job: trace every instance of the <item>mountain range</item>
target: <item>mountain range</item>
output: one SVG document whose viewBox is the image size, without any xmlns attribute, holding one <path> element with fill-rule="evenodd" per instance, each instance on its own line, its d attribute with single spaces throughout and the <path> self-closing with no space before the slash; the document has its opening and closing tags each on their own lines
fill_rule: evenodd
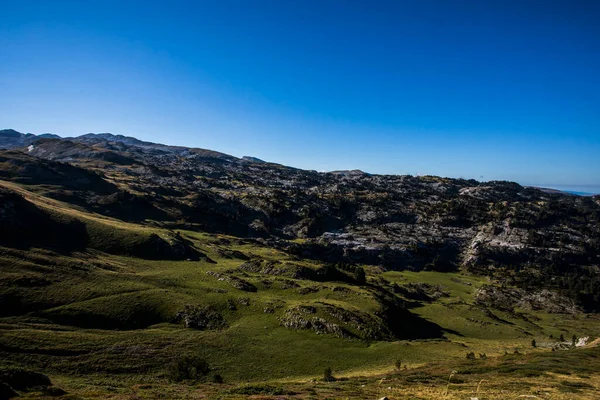
<svg viewBox="0 0 600 400">
<path fill-rule="evenodd" d="M 70 203 L 82 209 L 126 221 L 172 229 L 186 229 L 245 237 L 297 255 L 325 262 L 375 265 L 390 269 L 451 271 L 463 268 L 492 275 L 513 267 L 522 273 L 509 279 L 523 286 L 534 282 L 567 290 L 569 278 L 594 275 L 600 262 L 600 196 L 581 197 L 527 187 L 504 181 L 483 182 L 427 176 L 375 175 L 356 170 L 322 173 L 288 167 L 249 157 L 239 158 L 210 150 L 158 144 L 106 133 L 64 138 L 49 134 L 37 136 L 4 129 L 0 134 L 0 148 L 9 149 L 0 153 L 0 179 L 44 187 L 45 196 Z M 597 293 L 576 294 L 586 307 L 598 308 Z"/>
<path fill-rule="evenodd" d="M 71 398 L 297 398 L 301 399 L 370 398 L 471 398 L 482 383 L 501 398 L 539 395 L 538 386 L 594 398 L 597 369 L 600 317 L 600 196 L 579 196 L 502 181 L 482 182 L 433 176 L 379 175 L 356 170 L 323 172 L 298 169 L 247 156 L 240 158 L 211 150 L 159 144 L 107 133 L 65 138 L 50 134 L 36 136 L 3 129 L 0 133 L 0 398 L 64 396 Z M 530 377 L 537 378 L 534 392 Z"/>
</svg>

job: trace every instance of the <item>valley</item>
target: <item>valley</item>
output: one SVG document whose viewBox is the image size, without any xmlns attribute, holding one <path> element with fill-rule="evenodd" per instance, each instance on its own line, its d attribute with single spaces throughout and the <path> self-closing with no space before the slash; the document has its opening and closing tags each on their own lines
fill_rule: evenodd
<svg viewBox="0 0 600 400">
<path fill-rule="evenodd" d="M 0 154 L 0 383 L 9 379 L 11 371 L 25 370 L 47 375 L 64 398 L 298 398 L 483 399 L 517 398 L 522 395 L 556 399 L 594 399 L 600 392 L 600 296 L 600 198 L 547 193 L 508 182 L 481 182 L 432 177 L 373 175 L 358 171 L 321 172 L 299 170 L 250 158 L 241 159 L 208 150 L 166 146 L 108 134 L 70 138 L 18 136 L 1 130 L 8 137 Z M 50 389 L 24 385 L 22 389 L 11 387 L 23 398 L 51 397 Z M 195 366 L 192 373 L 184 363 L 207 362 L 206 372 Z"/>
</svg>

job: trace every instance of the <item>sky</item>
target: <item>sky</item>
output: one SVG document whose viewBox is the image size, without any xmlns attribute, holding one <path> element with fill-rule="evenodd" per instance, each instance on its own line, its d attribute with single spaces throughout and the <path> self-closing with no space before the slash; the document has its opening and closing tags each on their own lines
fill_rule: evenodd
<svg viewBox="0 0 600 400">
<path fill-rule="evenodd" d="M 291 166 L 314 170 L 360 169 L 371 173 L 436 175 L 490 180 L 503 179 L 531 185 L 568 187 L 585 192 L 600 190 L 600 1 L 427 0 L 403 1 L 314 0 L 166 1 L 60 1 L 0 0 L 0 128 L 73 136 L 91 132 L 109 132 L 161 143 L 213 149 L 237 156 L 248 155 Z"/>
</svg>

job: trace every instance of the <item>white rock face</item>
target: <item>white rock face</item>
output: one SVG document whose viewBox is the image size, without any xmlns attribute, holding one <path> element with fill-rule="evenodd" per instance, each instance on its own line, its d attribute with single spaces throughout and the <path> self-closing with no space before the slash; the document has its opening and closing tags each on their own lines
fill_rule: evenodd
<svg viewBox="0 0 600 400">
<path fill-rule="evenodd" d="M 528 292 L 522 289 L 510 287 L 504 287 L 493 285 L 484 285 L 477 290 L 475 297 L 476 302 L 483 305 L 492 306 L 501 309 L 513 309 L 516 307 L 528 311 L 543 310 L 550 313 L 563 313 L 574 314 L 580 311 L 574 301 L 553 291 L 545 289 Z"/>
</svg>

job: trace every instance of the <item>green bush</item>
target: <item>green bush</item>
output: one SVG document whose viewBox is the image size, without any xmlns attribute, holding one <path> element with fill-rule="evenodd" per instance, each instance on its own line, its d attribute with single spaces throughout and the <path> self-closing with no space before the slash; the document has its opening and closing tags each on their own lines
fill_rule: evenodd
<svg viewBox="0 0 600 400">
<path fill-rule="evenodd" d="M 176 382 L 187 381 L 198 381 L 205 380 L 211 371 L 209 364 L 202 358 L 194 356 L 184 356 L 171 365 L 169 373 L 171 380 Z"/>
<path fill-rule="evenodd" d="M 326 367 L 323 374 L 323 380 L 328 382 L 335 381 L 335 379 L 332 374 L 332 370 L 330 367 Z"/>
<path fill-rule="evenodd" d="M 354 272 L 354 278 L 356 282 L 358 285 L 362 285 L 366 284 L 366 274 L 364 268 L 360 267 L 357 267 Z"/>
<path fill-rule="evenodd" d="M 402 364 L 402 360 L 398 359 L 397 361 L 396 359 L 395 366 L 398 371 L 399 370 L 401 369 Z"/>
</svg>

